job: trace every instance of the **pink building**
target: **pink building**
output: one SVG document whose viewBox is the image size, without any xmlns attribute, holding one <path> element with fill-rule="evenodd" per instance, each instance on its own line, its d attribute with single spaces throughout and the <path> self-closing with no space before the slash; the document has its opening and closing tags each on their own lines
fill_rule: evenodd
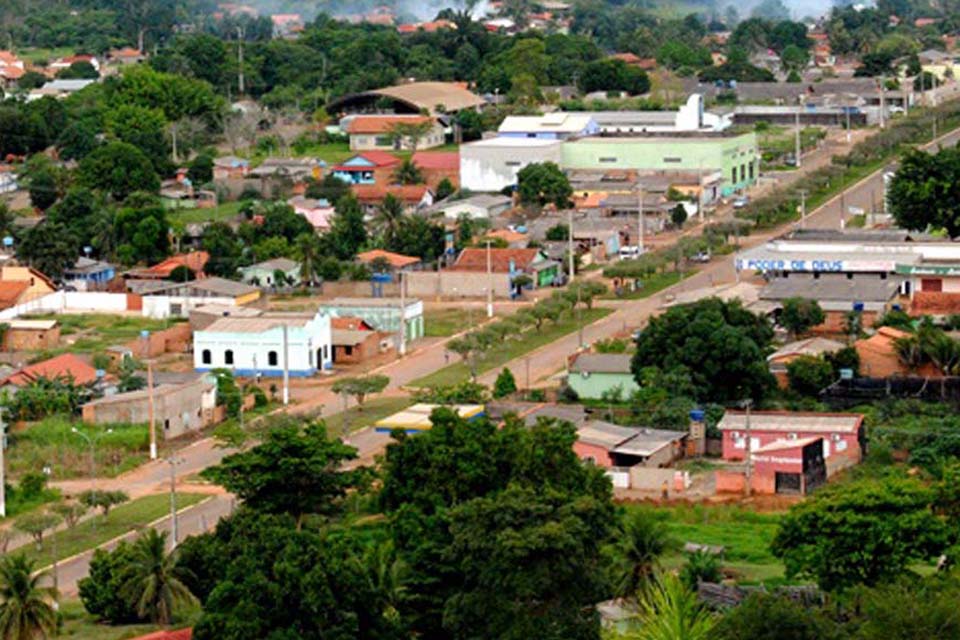
<svg viewBox="0 0 960 640">
<path fill-rule="evenodd" d="M 722 434 L 722 457 L 727 460 L 745 460 L 748 432 L 751 452 L 756 452 L 767 445 L 780 440 L 792 441 L 814 438 L 822 438 L 823 457 L 828 460 L 833 456 L 842 456 L 855 463 L 861 462 L 865 443 L 864 439 L 863 414 L 771 411 L 750 412 L 749 430 L 747 426 L 747 413 L 740 411 L 727 411 L 718 426 Z"/>
<path fill-rule="evenodd" d="M 776 494 L 799 495 L 806 495 L 826 482 L 827 476 L 826 464 L 823 455 L 823 437 L 810 437 L 791 440 L 783 439 L 773 441 L 751 452 L 752 464 L 750 483 L 752 493 L 768 495 Z M 747 480 L 744 470 L 725 470 L 716 472 L 716 488 L 719 493 L 740 493 L 745 490 Z"/>
<path fill-rule="evenodd" d="M 603 468 L 620 467 L 631 467 L 637 465 L 656 468 L 666 466 L 682 455 L 686 432 L 671 431 L 621 426 L 601 421 L 588 421 L 579 427 L 577 433 L 578 438 L 572 448 L 579 458 Z"/>
</svg>

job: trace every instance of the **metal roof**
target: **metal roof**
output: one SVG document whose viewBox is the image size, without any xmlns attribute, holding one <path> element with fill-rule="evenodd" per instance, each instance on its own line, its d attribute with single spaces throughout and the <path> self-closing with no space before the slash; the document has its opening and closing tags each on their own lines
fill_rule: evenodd
<svg viewBox="0 0 960 640">
<path fill-rule="evenodd" d="M 892 276 L 882 280 L 877 276 L 848 278 L 844 276 L 835 276 L 825 275 L 818 278 L 794 274 L 789 277 L 774 278 L 759 292 L 760 300 L 784 300 L 788 298 L 798 297 L 821 301 L 858 302 L 872 302 L 887 303 L 898 295 L 902 278 Z"/>
<path fill-rule="evenodd" d="M 750 417 L 751 431 L 834 433 L 837 432 L 856 433 L 863 421 L 863 414 L 840 414 L 805 412 L 759 412 L 751 412 Z M 721 430 L 746 430 L 746 413 L 738 411 L 727 411 L 717 426 Z"/>
<path fill-rule="evenodd" d="M 569 369 L 571 373 L 631 373 L 631 354 L 616 354 L 582 353 L 571 363 Z"/>
</svg>

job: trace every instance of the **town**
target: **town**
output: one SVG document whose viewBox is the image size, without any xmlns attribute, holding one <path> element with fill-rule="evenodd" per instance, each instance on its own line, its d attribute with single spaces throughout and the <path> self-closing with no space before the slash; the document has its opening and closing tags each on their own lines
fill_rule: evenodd
<svg viewBox="0 0 960 640">
<path fill-rule="evenodd" d="M 33 0 L 0 7 L 0 640 L 70 637 L 80 640 L 259 640 L 264 638 L 650 640 L 826 638 L 867 640 L 959 637 L 960 321 L 960 10 L 946 3 L 852 3 L 558 0 L 411 4 L 377 1 Z"/>
</svg>

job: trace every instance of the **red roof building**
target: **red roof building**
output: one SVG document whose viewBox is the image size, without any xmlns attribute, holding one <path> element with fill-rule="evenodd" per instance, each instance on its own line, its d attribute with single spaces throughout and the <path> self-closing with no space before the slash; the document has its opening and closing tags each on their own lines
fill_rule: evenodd
<svg viewBox="0 0 960 640">
<path fill-rule="evenodd" d="M 434 120 L 426 116 L 392 115 L 358 115 L 353 118 L 348 125 L 346 132 L 351 135 L 356 134 L 376 134 L 389 133 L 391 129 L 399 124 L 407 124 L 411 125 L 428 123 Z"/>
<path fill-rule="evenodd" d="M 360 184 L 352 186 L 352 191 L 361 204 L 369 208 L 380 205 L 389 193 L 400 200 L 407 208 L 416 208 L 422 206 L 430 206 L 433 202 L 433 194 L 426 185 L 389 185 L 385 186 L 373 184 Z"/>
<path fill-rule="evenodd" d="M 426 151 L 417 151 L 411 158 L 412 162 L 420 168 L 427 185 L 434 189 L 445 179 L 449 180 L 455 189 L 460 187 L 460 157 L 458 152 Z"/>
<path fill-rule="evenodd" d="M 763 447 L 782 440 L 801 440 L 807 438 L 822 438 L 823 457 L 828 460 L 833 456 L 838 456 L 856 463 L 861 461 L 865 437 L 862 414 L 774 411 L 754 411 L 748 415 L 741 411 L 727 411 L 717 426 L 722 433 L 722 456 L 724 460 L 745 460 L 748 444 L 751 452 L 757 452 Z"/>
<path fill-rule="evenodd" d="M 428 116 L 410 115 L 359 115 L 351 117 L 346 126 L 346 132 L 350 137 L 350 150 L 398 149 L 430 148 L 442 145 L 445 141 L 443 128 L 435 119 Z M 415 141 L 407 137 L 398 141 L 392 134 L 396 128 L 403 125 L 430 125 L 429 129 Z"/>
<path fill-rule="evenodd" d="M 381 258 L 387 261 L 392 268 L 396 270 L 401 270 L 419 265 L 421 261 L 419 257 L 409 256 L 380 249 L 375 249 L 357 254 L 357 260 L 368 265 Z"/>
<path fill-rule="evenodd" d="M 5 309 L 17 305 L 24 300 L 25 294 L 29 288 L 29 283 L 26 281 L 0 281 L 0 309 Z"/>
<path fill-rule="evenodd" d="M 206 251 L 194 251 L 189 253 L 172 256 L 157 264 L 147 268 L 131 270 L 128 274 L 139 279 L 168 279 L 178 267 L 185 266 L 195 274 L 196 279 L 201 279 L 205 277 L 204 269 L 210 257 Z"/>
<path fill-rule="evenodd" d="M 0 382 L 0 386 L 12 385 L 18 387 L 25 386 L 42 378 L 49 380 L 53 380 L 65 378 L 72 380 L 73 384 L 82 386 L 92 384 L 97 381 L 97 370 L 92 366 L 74 354 L 68 353 L 21 368 Z"/>
</svg>

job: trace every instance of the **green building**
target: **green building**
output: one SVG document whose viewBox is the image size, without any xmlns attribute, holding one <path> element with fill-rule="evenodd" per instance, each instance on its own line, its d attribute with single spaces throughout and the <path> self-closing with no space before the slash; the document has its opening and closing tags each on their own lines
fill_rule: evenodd
<svg viewBox="0 0 960 640">
<path fill-rule="evenodd" d="M 407 342 L 424 337 L 423 302 L 416 299 L 405 299 L 401 309 L 400 298 L 336 298 L 319 304 L 319 309 L 336 317 L 356 317 L 361 319 L 377 331 L 388 333 L 399 333 L 402 316 L 404 324 Z"/>
<path fill-rule="evenodd" d="M 566 170 L 586 170 L 623 169 L 662 171 L 722 172 L 721 195 L 726 196 L 756 183 L 759 170 L 759 153 L 756 135 L 752 132 L 736 135 L 703 132 L 687 133 L 647 133 L 642 136 L 588 137 L 566 142 L 562 145 L 562 167 Z"/>
<path fill-rule="evenodd" d="M 631 371 L 631 354 L 615 354 L 581 353 L 569 365 L 567 384 L 582 399 L 602 399 L 605 393 L 611 393 L 619 387 L 623 400 L 640 388 Z"/>
</svg>

